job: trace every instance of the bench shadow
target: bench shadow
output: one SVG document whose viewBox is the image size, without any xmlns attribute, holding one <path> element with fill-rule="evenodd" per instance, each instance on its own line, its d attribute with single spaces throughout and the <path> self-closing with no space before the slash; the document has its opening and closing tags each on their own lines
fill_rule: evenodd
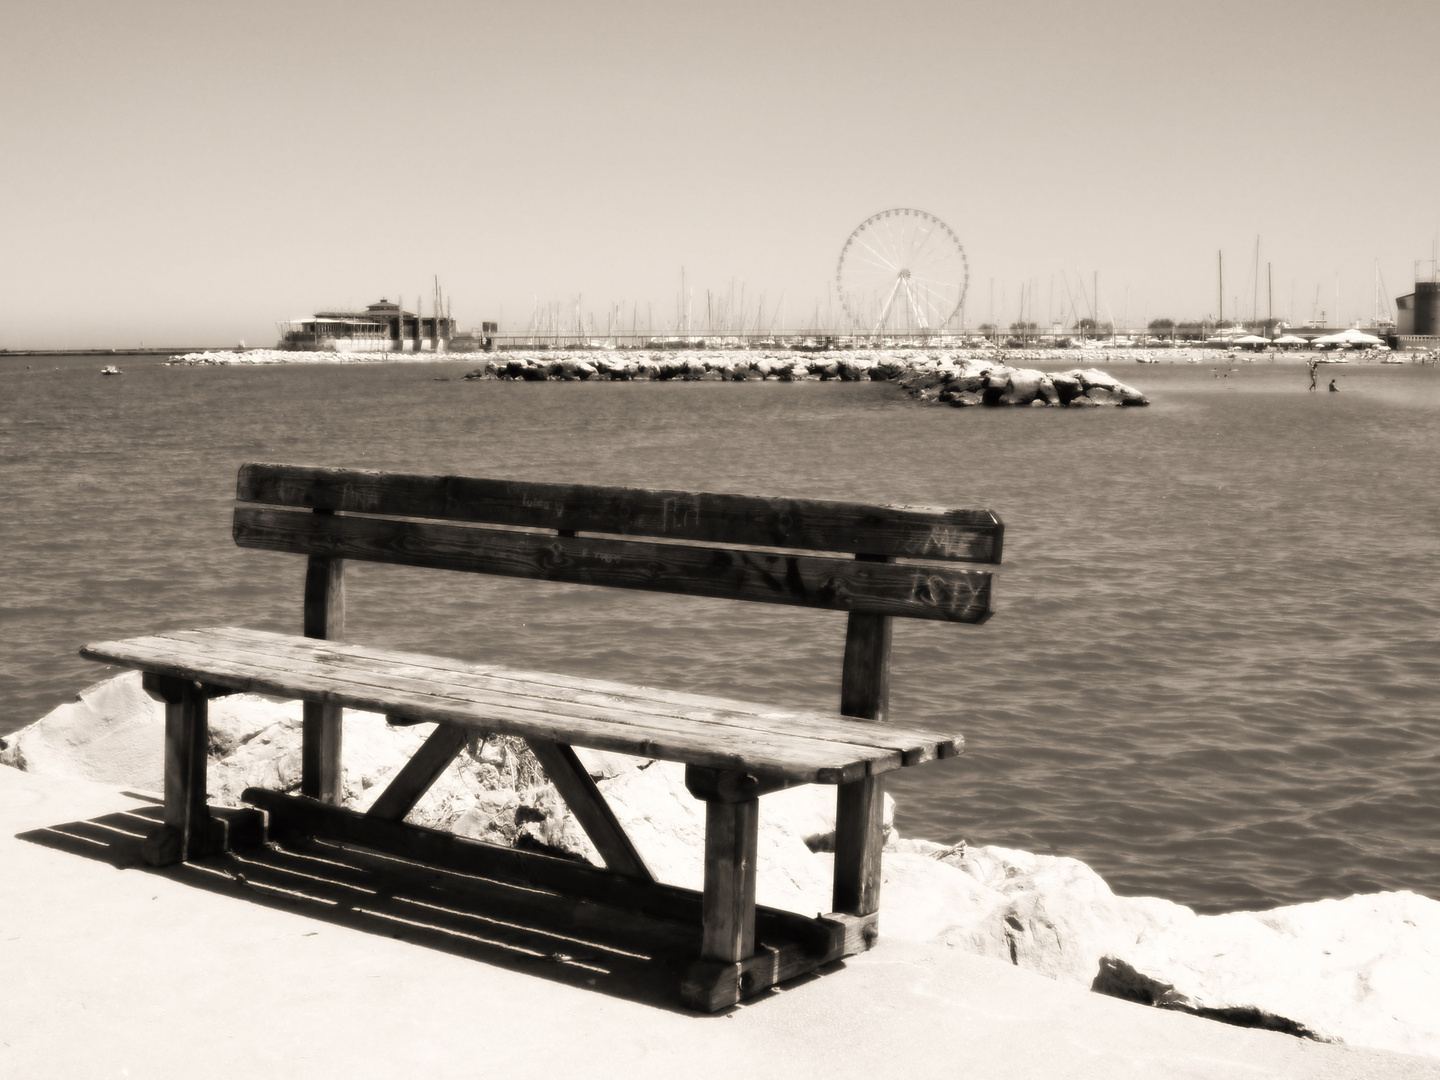
<svg viewBox="0 0 1440 1080">
<path fill-rule="evenodd" d="M 579 903 L 551 892 L 425 866 L 393 857 L 317 840 L 265 844 L 164 868 L 149 867 L 141 857 L 141 842 L 161 821 L 161 806 L 143 805 L 93 818 L 49 826 L 16 834 L 18 839 L 123 869 L 150 873 L 238 901 L 302 914 L 315 919 L 690 1016 L 700 1016 L 677 1001 L 681 976 L 700 948 L 699 929 L 594 903 Z M 809 981 L 813 976 L 790 981 L 787 988 Z M 212 815 L 227 816 L 226 809 L 211 807 Z"/>
</svg>

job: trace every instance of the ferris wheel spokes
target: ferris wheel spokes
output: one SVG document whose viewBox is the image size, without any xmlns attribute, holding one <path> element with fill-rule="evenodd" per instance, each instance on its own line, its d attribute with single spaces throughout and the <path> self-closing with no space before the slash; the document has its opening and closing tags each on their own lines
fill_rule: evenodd
<svg viewBox="0 0 1440 1080">
<path fill-rule="evenodd" d="M 893 303 L 903 281 L 903 278 L 897 278 L 887 297 L 873 332 L 879 334 L 887 322 Z"/>
<path fill-rule="evenodd" d="M 888 330 L 926 334 L 940 333 L 961 307 L 968 284 L 968 266 L 958 238 L 945 223 L 933 215 L 913 209 L 893 209 L 874 215 L 856 228 L 843 246 L 837 268 L 837 281 L 841 302 L 855 329 L 878 336 Z"/>
</svg>

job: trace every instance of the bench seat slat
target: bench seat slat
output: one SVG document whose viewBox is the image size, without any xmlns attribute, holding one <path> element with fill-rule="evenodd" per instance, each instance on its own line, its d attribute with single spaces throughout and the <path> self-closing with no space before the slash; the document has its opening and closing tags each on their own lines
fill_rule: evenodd
<svg viewBox="0 0 1440 1080">
<path fill-rule="evenodd" d="M 514 669 L 425 654 L 406 653 L 329 640 L 325 650 L 362 657 L 376 669 L 454 685 L 476 695 L 496 695 L 495 700 L 546 700 L 547 707 L 562 710 L 587 706 L 618 708 L 638 713 L 674 717 L 712 723 L 731 723 L 747 728 L 784 734 L 801 732 L 838 741 L 899 750 L 907 766 L 939 757 L 955 757 L 964 746 L 961 734 L 943 736 L 935 730 L 875 723 L 818 711 L 790 710 L 758 704 L 732 702 L 716 697 L 545 672 Z M 286 649 L 289 636 L 242 628 L 227 628 L 224 643 L 213 647 L 244 650 L 253 646 L 261 656 L 278 656 Z M 166 636 L 206 647 L 208 631 L 179 631 Z"/>
<path fill-rule="evenodd" d="M 782 710 L 700 695 L 682 695 L 698 705 L 678 705 L 659 700 L 673 692 L 588 680 L 599 690 L 574 692 L 553 685 L 557 677 L 545 673 L 520 671 L 364 646 L 255 631 L 226 629 L 173 632 L 154 638 L 117 643 L 125 647 L 179 646 L 189 659 L 212 664 L 230 657 L 282 673 L 332 675 L 361 686 L 453 697 L 468 703 L 486 704 L 583 720 L 598 716 L 626 717 L 637 723 L 664 724 L 687 722 L 791 738 L 804 737 L 855 746 L 864 752 L 899 753 L 907 765 L 957 753 L 963 739 L 930 731 L 875 724 L 829 714 Z"/>
<path fill-rule="evenodd" d="M 724 769 L 737 769 L 803 782 L 842 783 L 904 765 L 904 754 L 891 746 L 839 741 L 804 732 L 787 734 L 765 729 L 773 720 L 751 727 L 742 724 L 744 703 L 716 700 L 719 707 L 734 714 L 728 722 L 705 722 L 615 708 L 589 708 L 583 716 L 558 713 L 548 700 L 502 695 L 508 705 L 483 700 L 434 671 L 429 679 L 416 680 L 379 674 L 366 648 L 352 645 L 340 652 L 331 641 L 275 635 L 276 656 L 265 656 L 237 647 L 246 639 L 229 637 L 226 629 L 175 634 L 88 645 L 81 652 L 89 658 L 240 689 L 290 696 L 478 728 Z M 864 732 L 864 722 L 835 720 L 855 726 L 857 736 Z M 871 726 L 875 735 L 883 735 L 883 727 Z"/>
<path fill-rule="evenodd" d="M 240 469 L 236 493 L 239 501 L 319 509 L 723 543 L 948 560 L 1000 563 L 1004 524 L 989 510 L 873 506 L 855 502 L 461 477 L 385 473 L 365 470 L 251 463 Z"/>
<path fill-rule="evenodd" d="M 781 555 L 732 549 L 556 535 L 390 519 L 318 514 L 302 511 L 240 505 L 235 510 L 233 532 L 237 545 L 268 550 L 591 585 L 599 585 L 978 624 L 990 616 L 991 573 L 940 565 L 893 564 L 822 556 Z"/>
</svg>

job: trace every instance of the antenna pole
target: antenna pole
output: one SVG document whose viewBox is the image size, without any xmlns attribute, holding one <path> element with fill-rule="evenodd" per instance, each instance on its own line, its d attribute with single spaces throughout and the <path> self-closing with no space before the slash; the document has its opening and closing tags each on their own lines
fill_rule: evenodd
<svg viewBox="0 0 1440 1080">
<path fill-rule="evenodd" d="M 1252 322 L 1258 318 L 1258 258 L 1260 250 L 1260 237 L 1257 233 L 1255 252 L 1253 281 L 1252 298 Z"/>
<path fill-rule="evenodd" d="M 1223 309 L 1223 295 L 1224 291 L 1223 280 L 1223 251 L 1217 252 L 1219 284 L 1219 313 L 1217 321 L 1217 328 L 1224 322 Z"/>
</svg>

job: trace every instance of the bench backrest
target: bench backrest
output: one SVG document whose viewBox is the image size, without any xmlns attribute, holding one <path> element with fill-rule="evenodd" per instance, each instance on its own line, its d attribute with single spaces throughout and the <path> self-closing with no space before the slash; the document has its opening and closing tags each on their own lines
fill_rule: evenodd
<svg viewBox="0 0 1440 1080">
<path fill-rule="evenodd" d="M 245 464 L 239 472 L 233 534 L 238 545 L 307 555 L 326 564 L 353 559 L 566 582 L 826 608 L 873 616 L 902 616 L 978 624 L 990 616 L 991 574 L 954 563 L 1000 563 L 1004 524 L 990 511 L 878 506 L 849 502 L 393 473 L 271 464 Z M 337 575 L 339 567 L 311 564 L 311 575 Z M 308 626 L 312 636 L 339 636 Z M 325 582 L 307 583 L 307 597 Z"/>
</svg>

